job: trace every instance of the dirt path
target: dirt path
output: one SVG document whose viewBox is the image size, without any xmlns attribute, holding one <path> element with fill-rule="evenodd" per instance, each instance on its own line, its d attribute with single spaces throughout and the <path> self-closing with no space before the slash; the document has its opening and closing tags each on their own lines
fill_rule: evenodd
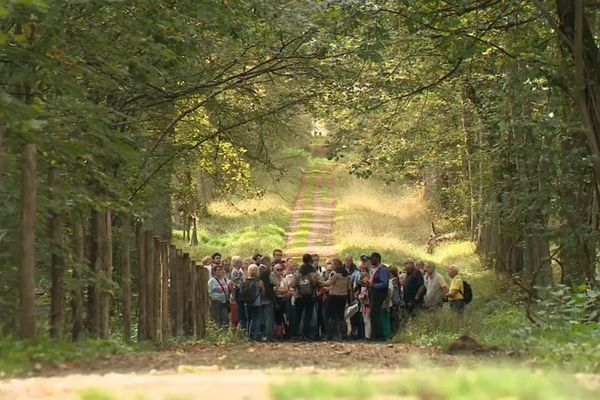
<svg viewBox="0 0 600 400">
<path fill-rule="evenodd" d="M 292 218 L 286 233 L 286 256 L 300 256 L 305 253 L 316 253 L 323 257 L 335 256 L 338 252 L 334 246 L 334 232 L 336 207 L 334 178 L 332 172 L 328 167 L 312 171 L 304 176 L 292 213 Z M 314 150 L 313 155 L 317 157 L 325 157 L 328 149 L 324 147 Z M 305 239 L 307 228 L 309 233 Z M 308 198 L 311 192 L 313 197 Z"/>
<path fill-rule="evenodd" d="M 357 368 L 368 371 L 385 369 L 389 371 L 412 367 L 415 357 L 440 365 L 451 365 L 453 358 L 434 349 L 395 344 L 338 343 L 320 342 L 315 343 L 232 344 L 226 345 L 198 344 L 178 345 L 166 351 L 123 354 L 89 363 L 42 371 L 47 376 L 24 379 L 0 380 L 0 399 L 85 399 L 106 399 L 107 397 L 91 397 L 94 388 L 99 388 L 116 399 L 141 399 L 154 400 L 179 399 L 183 400 L 221 398 L 227 399 L 264 400 L 269 399 L 269 383 L 276 382 L 303 374 L 331 374 L 342 375 Z"/>
</svg>

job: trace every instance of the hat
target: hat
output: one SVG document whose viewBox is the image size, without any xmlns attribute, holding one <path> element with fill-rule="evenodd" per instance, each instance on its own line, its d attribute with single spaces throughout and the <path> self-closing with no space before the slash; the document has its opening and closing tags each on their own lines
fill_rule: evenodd
<svg viewBox="0 0 600 400">
<path fill-rule="evenodd" d="M 360 257 L 361 261 L 369 261 L 370 259 L 371 258 L 367 255 L 363 254 Z"/>
</svg>

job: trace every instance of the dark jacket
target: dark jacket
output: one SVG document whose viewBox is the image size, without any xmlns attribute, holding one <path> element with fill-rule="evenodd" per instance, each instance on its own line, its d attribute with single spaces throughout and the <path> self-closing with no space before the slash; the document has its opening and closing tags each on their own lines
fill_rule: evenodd
<svg viewBox="0 0 600 400">
<path fill-rule="evenodd" d="M 373 278 L 373 282 L 371 286 L 371 289 L 376 292 L 385 292 L 387 293 L 389 286 L 390 273 L 386 266 L 382 264 L 378 269 L 375 274 Z"/>
</svg>

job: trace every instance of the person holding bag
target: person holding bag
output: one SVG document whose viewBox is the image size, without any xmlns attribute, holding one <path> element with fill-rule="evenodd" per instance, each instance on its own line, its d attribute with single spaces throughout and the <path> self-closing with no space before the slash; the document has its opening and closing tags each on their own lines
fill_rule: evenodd
<svg viewBox="0 0 600 400">
<path fill-rule="evenodd" d="M 227 328 L 229 324 L 229 315 L 230 311 L 229 296 L 230 294 L 228 284 L 224 276 L 224 272 L 223 267 L 219 265 L 215 265 L 213 268 L 213 272 L 214 276 L 208 281 L 208 289 L 210 300 L 210 312 L 212 320 L 221 328 Z"/>
</svg>

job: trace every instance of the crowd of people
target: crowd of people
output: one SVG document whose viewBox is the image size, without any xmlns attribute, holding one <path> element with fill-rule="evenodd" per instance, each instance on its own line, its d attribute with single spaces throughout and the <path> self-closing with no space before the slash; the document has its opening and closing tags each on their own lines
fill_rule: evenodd
<svg viewBox="0 0 600 400">
<path fill-rule="evenodd" d="M 449 286 L 432 262 L 405 260 L 403 270 L 383 264 L 380 253 L 362 254 L 357 267 L 352 255 L 347 255 L 343 261 L 339 258 L 330 258 L 322 265 L 318 254 L 304 254 L 301 266 L 292 258 L 283 259 L 283 252 L 277 248 L 271 256 L 258 254 L 253 257 L 245 258 L 235 256 L 226 261 L 218 252 L 203 259 L 203 265 L 210 270 L 212 276 L 208 282 L 211 318 L 219 327 L 243 330 L 253 341 L 281 339 L 314 340 L 358 340 L 381 341 L 391 338 L 408 318 L 423 310 L 439 310 L 447 302 L 452 311 L 462 313 L 465 307 L 465 284 L 459 274 L 459 269 L 454 265 L 448 266 L 448 274 L 452 281 Z"/>
</svg>

